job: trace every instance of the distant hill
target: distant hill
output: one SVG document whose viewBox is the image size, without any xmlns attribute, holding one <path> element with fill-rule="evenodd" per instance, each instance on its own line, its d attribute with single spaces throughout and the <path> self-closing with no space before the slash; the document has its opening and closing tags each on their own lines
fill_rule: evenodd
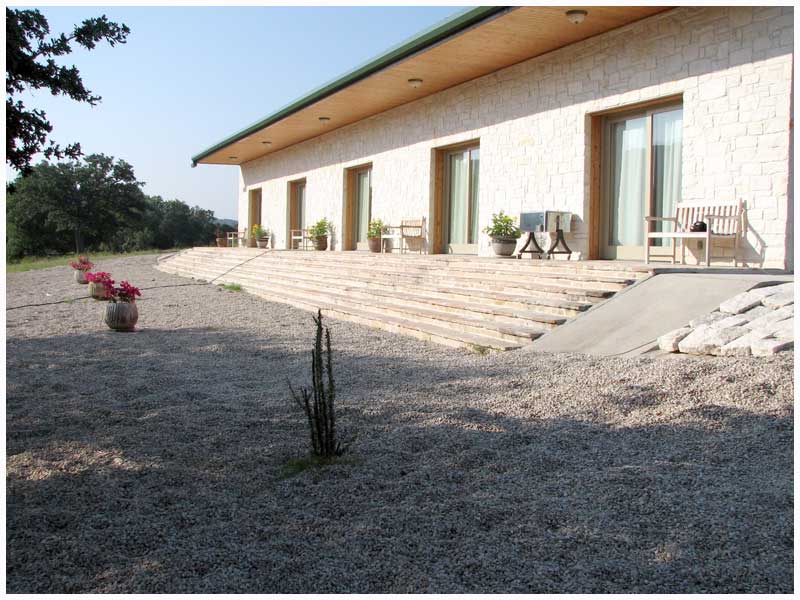
<svg viewBox="0 0 800 600">
<path fill-rule="evenodd" d="M 238 221 L 233 219 L 221 219 L 215 218 L 215 222 L 220 226 L 225 225 L 232 226 L 230 227 L 236 228 L 238 225 Z"/>
</svg>

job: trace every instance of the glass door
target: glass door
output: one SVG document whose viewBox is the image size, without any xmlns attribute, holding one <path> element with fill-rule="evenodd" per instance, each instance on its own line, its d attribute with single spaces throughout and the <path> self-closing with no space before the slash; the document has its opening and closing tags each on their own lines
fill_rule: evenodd
<svg viewBox="0 0 800 600">
<path fill-rule="evenodd" d="M 292 235 L 298 235 L 297 230 L 305 229 L 305 181 L 290 182 L 289 207 L 289 242 L 287 248 L 294 249 L 301 245 L 297 239 L 292 239 Z"/>
<path fill-rule="evenodd" d="M 446 175 L 445 173 L 444 216 L 445 250 L 449 253 L 465 253 L 478 254 L 478 200 L 480 152 L 478 147 L 448 152 L 445 161 Z"/>
<path fill-rule="evenodd" d="M 680 198 L 682 134 L 682 108 L 671 107 L 607 119 L 604 130 L 603 167 L 604 182 L 602 248 L 603 258 L 641 260 L 644 254 L 645 233 L 648 229 L 644 220 L 645 216 L 671 217 Z M 671 223 L 650 223 L 651 231 L 671 227 Z M 669 248 L 671 240 L 658 240 L 657 246 Z"/>
<path fill-rule="evenodd" d="M 371 169 L 365 169 L 355 174 L 354 217 L 354 237 L 357 247 L 366 249 L 368 228 L 371 217 Z"/>
</svg>

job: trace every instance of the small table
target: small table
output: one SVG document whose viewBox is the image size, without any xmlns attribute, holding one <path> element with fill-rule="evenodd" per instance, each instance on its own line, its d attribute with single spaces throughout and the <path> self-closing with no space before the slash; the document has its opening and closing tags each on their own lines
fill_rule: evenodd
<svg viewBox="0 0 800 600">
<path fill-rule="evenodd" d="M 521 259 L 523 253 L 530 253 L 531 255 L 538 254 L 540 259 L 546 259 L 555 254 L 572 254 L 571 250 L 566 243 L 563 233 L 571 229 L 572 212 L 547 210 L 544 211 L 521 213 L 520 218 L 520 230 L 529 234 L 525 244 L 517 254 L 517 258 Z M 556 232 L 556 237 L 546 251 L 540 247 L 535 237 L 535 232 Z M 563 250 L 557 250 L 559 246 L 563 246 Z M 532 249 L 526 250 L 531 245 Z"/>
</svg>

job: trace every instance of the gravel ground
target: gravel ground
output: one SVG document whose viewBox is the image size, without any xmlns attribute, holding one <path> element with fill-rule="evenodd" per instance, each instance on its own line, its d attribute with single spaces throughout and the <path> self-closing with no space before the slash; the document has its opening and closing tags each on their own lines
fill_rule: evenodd
<svg viewBox="0 0 800 600">
<path fill-rule="evenodd" d="M 793 592 L 793 352 L 769 358 L 645 357 L 622 359 L 539 354 L 527 351 L 482 356 L 331 320 L 342 425 L 352 442 L 346 461 L 291 474 L 286 465 L 308 451 L 304 418 L 289 398 L 286 379 L 302 384 L 308 377 L 313 326 L 310 313 L 156 271 L 154 255 L 102 261 L 97 267 L 144 287 L 138 333 L 111 333 L 102 322 L 104 304 L 88 300 L 7 311 L 7 591 L 16 593 L 137 592 L 454 592 Z M 67 267 L 7 275 L 8 307 L 86 295 Z"/>
</svg>

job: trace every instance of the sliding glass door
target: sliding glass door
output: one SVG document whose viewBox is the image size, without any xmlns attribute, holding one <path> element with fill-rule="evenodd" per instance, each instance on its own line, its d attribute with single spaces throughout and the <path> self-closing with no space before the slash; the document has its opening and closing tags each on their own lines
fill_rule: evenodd
<svg viewBox="0 0 800 600">
<path fill-rule="evenodd" d="M 479 147 L 447 152 L 445 163 L 445 175 L 444 214 L 445 248 L 452 253 L 477 253 L 478 233 L 478 201 L 480 154 Z"/>
<path fill-rule="evenodd" d="M 371 218 L 371 168 L 369 168 L 355 172 L 354 201 L 354 236 L 356 244 L 366 244 L 369 223 Z"/>
<path fill-rule="evenodd" d="M 648 230 L 644 216 L 672 217 L 680 197 L 682 136 L 682 108 L 673 106 L 619 117 L 609 117 L 604 126 L 603 173 L 604 179 L 602 253 L 604 258 L 641 259 L 644 252 L 645 234 Z M 672 224 L 656 223 L 650 225 L 651 230 L 659 230 Z M 670 240 L 659 240 L 657 246 L 669 246 Z"/>
<path fill-rule="evenodd" d="M 289 187 L 289 196 L 288 227 L 287 248 L 294 249 L 297 245 L 296 243 L 292 244 L 291 233 L 300 230 L 305 229 L 305 201 L 306 183 L 304 179 L 300 181 L 290 182 Z"/>
</svg>

